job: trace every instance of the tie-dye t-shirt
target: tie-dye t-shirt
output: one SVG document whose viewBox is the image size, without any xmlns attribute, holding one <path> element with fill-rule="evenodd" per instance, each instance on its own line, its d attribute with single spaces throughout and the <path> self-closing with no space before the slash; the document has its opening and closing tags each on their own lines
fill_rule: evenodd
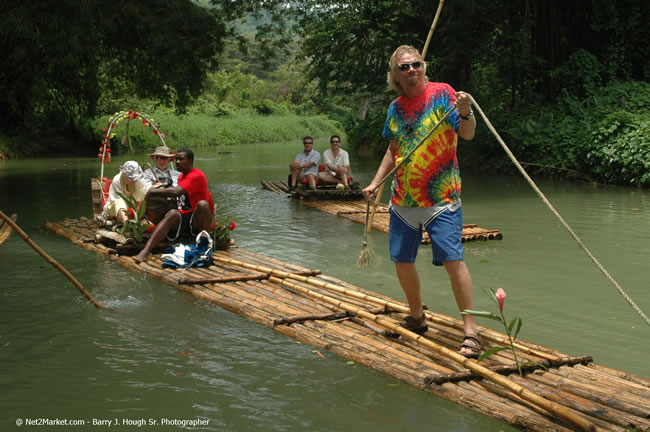
<svg viewBox="0 0 650 432">
<path fill-rule="evenodd" d="M 459 114 L 455 109 L 451 114 L 425 142 L 414 152 L 409 161 L 400 167 L 394 174 L 392 189 L 392 203 L 404 207 L 428 207 L 444 205 L 459 200 L 461 192 L 461 181 L 456 153 L 457 143 L 457 131 L 460 124 Z M 394 161 L 396 165 L 425 137 L 456 101 L 456 93 L 450 85 L 443 83 L 433 83 L 429 82 L 423 92 L 417 98 L 410 99 L 403 95 L 392 102 L 389 108 L 384 129 L 382 134 L 385 139 L 397 141 L 398 150 Z"/>
</svg>

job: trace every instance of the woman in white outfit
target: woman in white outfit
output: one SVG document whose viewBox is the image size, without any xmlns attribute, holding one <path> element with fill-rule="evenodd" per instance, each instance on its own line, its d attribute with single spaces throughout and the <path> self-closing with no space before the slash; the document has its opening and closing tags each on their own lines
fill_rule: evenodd
<svg viewBox="0 0 650 432">
<path fill-rule="evenodd" d="M 348 179 L 351 175 L 351 172 L 348 153 L 344 150 L 340 148 L 340 137 L 334 134 L 330 139 L 331 148 L 323 152 L 323 156 L 325 167 L 325 171 L 319 172 L 318 177 L 319 183 L 324 184 L 342 184 L 347 191 L 351 188 L 348 183 Z"/>
<path fill-rule="evenodd" d="M 120 171 L 113 179 L 109 191 L 109 195 L 103 210 L 102 216 L 106 219 L 114 217 L 122 224 L 128 220 L 127 210 L 128 206 L 124 199 L 118 193 L 118 192 L 128 196 L 132 196 L 136 201 L 141 202 L 144 198 L 148 188 L 147 184 L 144 179 L 144 174 L 138 163 L 134 161 L 127 161 L 120 167 Z"/>
</svg>

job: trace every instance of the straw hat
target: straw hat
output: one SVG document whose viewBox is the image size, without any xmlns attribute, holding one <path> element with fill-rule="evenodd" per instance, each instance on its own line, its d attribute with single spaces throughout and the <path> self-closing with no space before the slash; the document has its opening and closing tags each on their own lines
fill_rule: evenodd
<svg viewBox="0 0 650 432">
<path fill-rule="evenodd" d="M 120 168 L 121 173 L 125 175 L 129 181 L 137 181 L 143 178 L 144 174 L 138 163 L 135 161 L 126 161 Z"/>
<path fill-rule="evenodd" d="M 160 147 L 156 147 L 154 153 L 148 155 L 153 158 L 155 156 L 162 156 L 166 157 L 171 158 L 175 155 L 174 154 L 171 150 L 171 149 L 166 146 L 158 146 Z"/>
</svg>

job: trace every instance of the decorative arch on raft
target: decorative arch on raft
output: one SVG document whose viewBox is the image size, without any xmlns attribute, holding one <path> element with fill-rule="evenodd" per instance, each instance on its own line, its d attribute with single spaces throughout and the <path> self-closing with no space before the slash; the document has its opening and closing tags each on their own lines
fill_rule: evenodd
<svg viewBox="0 0 650 432">
<path fill-rule="evenodd" d="M 162 132 L 154 120 L 146 114 L 133 110 L 121 111 L 114 114 L 109 120 L 108 126 L 103 129 L 103 133 L 98 155 L 102 162 L 100 176 L 100 181 L 104 179 L 104 164 L 111 161 L 111 154 L 110 139 L 115 136 L 115 129 L 120 122 L 124 120 L 128 121 L 133 120 L 140 119 L 144 127 L 150 128 L 155 135 L 159 138 L 162 144 L 160 145 L 166 145 L 165 141 L 166 133 Z"/>
</svg>

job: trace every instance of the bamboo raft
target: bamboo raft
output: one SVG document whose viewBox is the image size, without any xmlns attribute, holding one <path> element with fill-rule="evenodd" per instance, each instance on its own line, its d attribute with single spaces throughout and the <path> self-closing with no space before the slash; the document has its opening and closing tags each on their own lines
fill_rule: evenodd
<svg viewBox="0 0 650 432">
<path fill-rule="evenodd" d="M 303 204 L 317 209 L 352 221 L 361 224 L 365 224 L 365 217 L 367 206 L 365 200 L 359 200 L 353 201 L 347 200 L 300 200 Z M 500 240 L 504 237 L 498 230 L 481 228 L 476 224 L 464 224 L 461 238 L 461 242 L 495 240 Z M 375 215 L 372 222 L 372 228 L 380 232 L 388 233 L 389 229 L 389 219 L 388 206 L 380 203 L 377 207 Z M 289 192 L 288 185 L 284 182 L 269 182 L 261 181 L 264 188 L 281 194 Z M 422 244 L 429 244 L 430 240 L 427 233 L 423 232 Z"/>
<path fill-rule="evenodd" d="M 316 190 L 312 190 L 308 188 L 301 187 L 291 190 L 287 182 L 279 181 L 274 182 L 262 181 L 261 184 L 266 189 L 281 194 L 287 194 L 293 198 L 301 200 L 363 200 L 364 198 L 358 183 L 352 183 L 352 190 L 339 190 L 333 185 L 318 186 Z"/>
<path fill-rule="evenodd" d="M 162 269 L 160 255 L 153 255 L 138 266 L 131 257 L 118 254 L 116 250 L 94 241 L 95 233 L 87 220 L 69 219 L 58 223 L 45 222 L 47 228 L 87 249 L 106 256 L 127 268 L 145 273 L 188 293 L 301 341 L 378 371 L 425 391 L 524 430 L 543 431 L 601 430 L 608 431 L 647 430 L 650 426 L 650 380 L 594 363 L 590 356 L 573 357 L 553 349 L 516 339 L 517 356 L 524 361 L 533 361 L 544 365 L 546 369 L 531 366 L 522 377 L 517 373 L 511 351 L 504 350 L 478 364 L 454 353 L 462 339 L 462 321 L 426 310 L 429 329 L 425 335 L 418 336 L 396 325 L 408 312 L 406 305 L 390 298 L 305 268 L 236 248 L 214 252 L 215 265 L 206 268 L 180 270 Z M 486 328 L 479 328 L 485 347 L 507 346 L 507 335 Z M 387 337 L 387 331 L 400 333 L 400 338 Z"/>
</svg>

